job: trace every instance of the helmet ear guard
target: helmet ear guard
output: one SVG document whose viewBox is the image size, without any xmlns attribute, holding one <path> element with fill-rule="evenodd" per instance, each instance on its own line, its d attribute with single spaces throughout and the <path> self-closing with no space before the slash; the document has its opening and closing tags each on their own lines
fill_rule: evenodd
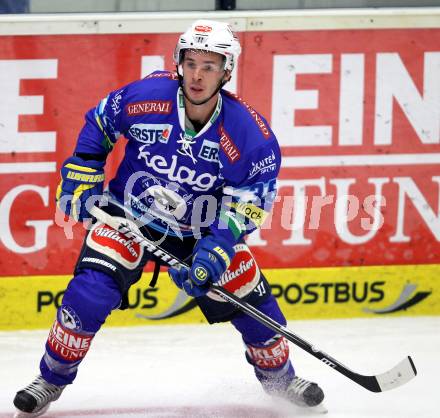
<svg viewBox="0 0 440 418">
<path fill-rule="evenodd" d="M 183 77 L 183 67 L 181 63 L 180 62 L 177 66 L 177 70 L 178 76 Z"/>
</svg>

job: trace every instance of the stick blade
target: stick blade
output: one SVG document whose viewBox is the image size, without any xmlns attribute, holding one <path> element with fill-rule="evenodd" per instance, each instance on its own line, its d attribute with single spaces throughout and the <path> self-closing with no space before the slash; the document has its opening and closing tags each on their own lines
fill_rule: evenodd
<svg viewBox="0 0 440 418">
<path fill-rule="evenodd" d="M 412 379 L 417 375 L 417 371 L 413 362 L 410 356 L 408 356 L 399 363 L 392 369 L 384 373 L 375 376 L 379 385 L 381 391 L 385 391 L 393 389 L 398 387 L 406 383 Z"/>
</svg>

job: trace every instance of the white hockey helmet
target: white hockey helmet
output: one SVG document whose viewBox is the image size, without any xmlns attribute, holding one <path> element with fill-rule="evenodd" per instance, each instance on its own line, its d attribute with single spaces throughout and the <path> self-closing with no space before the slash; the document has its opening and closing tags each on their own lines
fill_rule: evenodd
<svg viewBox="0 0 440 418">
<path fill-rule="evenodd" d="M 224 70 L 232 71 L 241 52 L 241 46 L 231 27 L 228 23 L 209 20 L 196 20 L 187 31 L 180 36 L 174 52 L 174 60 L 176 65 L 179 66 L 182 56 L 182 51 L 186 49 L 194 49 L 214 52 L 223 55 L 225 58 Z"/>
</svg>

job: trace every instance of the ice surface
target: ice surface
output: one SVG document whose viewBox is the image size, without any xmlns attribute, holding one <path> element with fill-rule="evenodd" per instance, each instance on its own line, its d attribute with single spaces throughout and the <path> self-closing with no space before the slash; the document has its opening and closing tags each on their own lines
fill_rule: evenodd
<svg viewBox="0 0 440 418">
<path fill-rule="evenodd" d="M 229 323 L 220 325 L 160 326 L 121 328 L 103 328 L 93 341 L 92 348 L 81 366 L 75 383 L 67 388 L 61 397 L 51 408 L 48 417 L 165 417 L 268 418 L 321 416 L 278 400 L 273 400 L 263 393 L 243 355 L 244 349 L 239 335 Z M 375 374 L 387 371 L 407 355 L 411 355 L 418 370 L 418 376 L 407 384 L 394 390 L 377 394 L 369 392 L 291 344 L 291 357 L 299 375 L 320 383 L 326 394 L 325 405 L 329 411 L 325 418 L 433 418 L 440 416 L 438 382 L 440 367 L 438 358 L 440 351 L 440 317 L 380 317 L 382 318 L 315 321 L 289 321 L 289 329 L 312 343 L 355 371 L 364 374 Z M 18 332 L 0 332 L 0 418 L 11 417 L 13 412 L 12 400 L 16 391 L 29 383 L 38 372 L 38 365 L 48 331 L 22 331 Z"/>
</svg>

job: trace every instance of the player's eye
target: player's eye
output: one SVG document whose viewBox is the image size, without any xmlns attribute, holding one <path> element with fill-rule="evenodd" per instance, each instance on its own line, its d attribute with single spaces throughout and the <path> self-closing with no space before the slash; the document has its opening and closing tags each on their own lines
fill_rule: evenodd
<svg viewBox="0 0 440 418">
<path fill-rule="evenodd" d="M 208 72 L 212 72 L 216 71 L 216 67 L 214 65 L 210 64 L 206 64 L 202 67 L 203 71 Z"/>
<path fill-rule="evenodd" d="M 185 61 L 185 64 L 187 68 L 193 71 L 197 69 L 206 73 L 220 72 L 222 68 L 218 65 L 213 63 L 208 63 L 199 65 L 192 61 Z"/>
</svg>

